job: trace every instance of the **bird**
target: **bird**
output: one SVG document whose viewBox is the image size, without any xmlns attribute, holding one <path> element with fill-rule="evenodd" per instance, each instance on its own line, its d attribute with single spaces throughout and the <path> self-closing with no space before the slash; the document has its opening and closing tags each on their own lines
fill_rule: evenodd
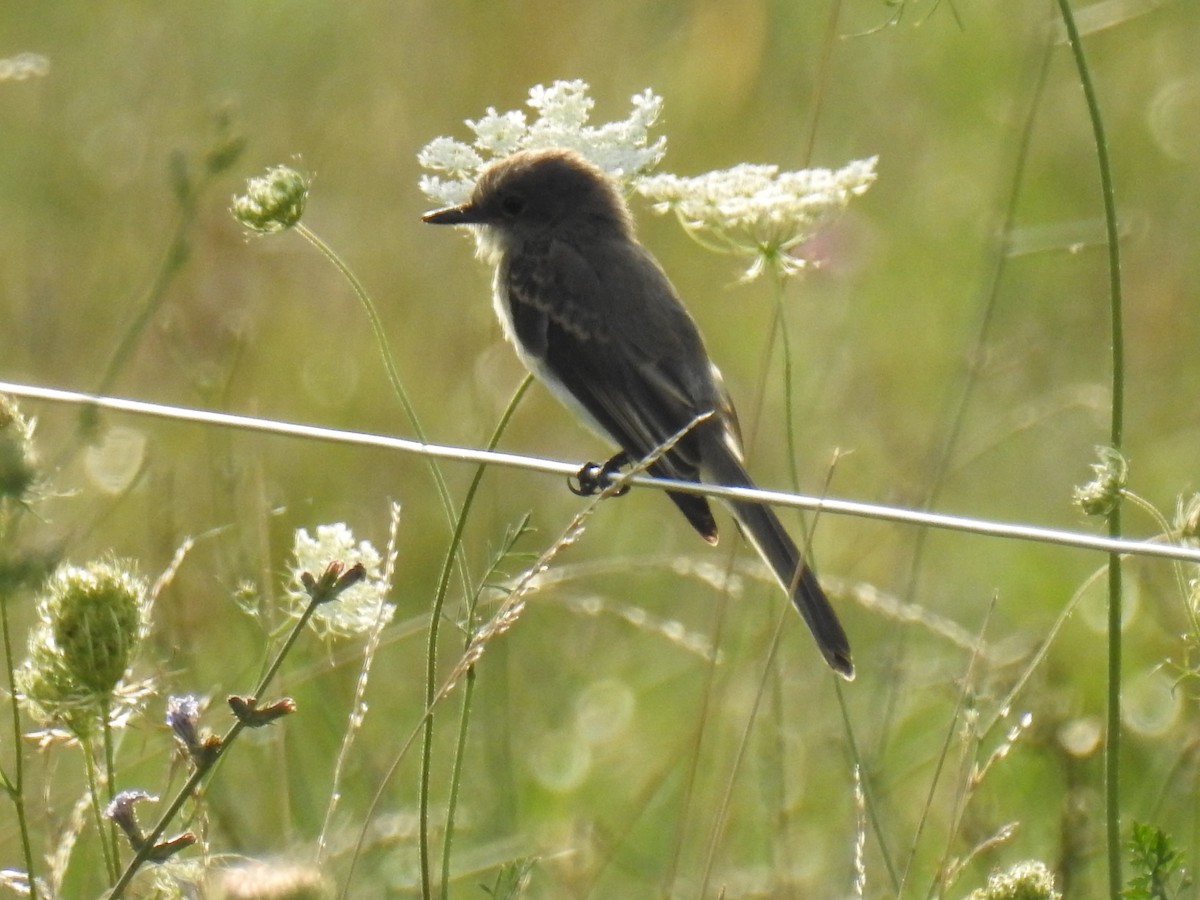
<svg viewBox="0 0 1200 900">
<path fill-rule="evenodd" d="M 523 363 L 570 411 L 620 450 L 605 465 L 581 468 L 578 492 L 595 492 L 623 464 L 647 458 L 703 415 L 703 419 L 646 468 L 651 475 L 683 481 L 746 488 L 756 486 L 745 467 L 737 415 L 718 368 L 712 363 L 698 327 L 655 257 L 638 241 L 628 206 L 616 182 L 575 150 L 554 148 L 518 151 L 484 166 L 465 203 L 428 212 L 421 218 L 428 224 L 470 226 L 476 231 L 480 256 L 494 267 L 493 304 L 505 334 Z M 735 498 L 725 503 L 739 527 L 798 609 L 829 667 L 849 681 L 855 675 L 848 638 L 817 577 L 770 506 Z M 698 494 L 667 492 L 692 527 L 710 544 L 717 543 L 718 527 L 707 498 Z"/>
</svg>

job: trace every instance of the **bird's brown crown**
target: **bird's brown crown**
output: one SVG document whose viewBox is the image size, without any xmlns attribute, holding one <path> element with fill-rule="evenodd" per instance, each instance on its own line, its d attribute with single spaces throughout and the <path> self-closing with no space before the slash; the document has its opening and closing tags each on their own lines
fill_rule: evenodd
<svg viewBox="0 0 1200 900">
<path fill-rule="evenodd" d="M 631 219 L 626 205 L 613 181 L 600 169 L 575 151 L 563 149 L 520 151 L 492 164 L 483 171 L 467 204 L 477 215 L 481 223 L 525 233 L 559 229 L 565 225 L 593 229 L 615 228 L 625 234 L 631 233 Z"/>
</svg>

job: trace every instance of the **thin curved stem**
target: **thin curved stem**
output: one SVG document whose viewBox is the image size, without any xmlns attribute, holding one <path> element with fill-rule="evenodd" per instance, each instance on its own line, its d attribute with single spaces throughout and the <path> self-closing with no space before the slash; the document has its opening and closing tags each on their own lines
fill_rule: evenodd
<svg viewBox="0 0 1200 900">
<path fill-rule="evenodd" d="M 11 595 L 3 592 L 0 596 L 0 631 L 2 635 L 8 679 L 9 708 L 11 716 L 14 769 L 13 780 L 3 776 L 3 785 L 15 809 L 25 865 L 30 899 L 36 900 L 39 896 L 26 812 L 24 793 L 24 760 L 22 743 L 20 739 L 21 731 L 20 710 L 15 681 L 14 659 L 8 610 Z"/>
<path fill-rule="evenodd" d="M 415 408 L 401 380 L 395 360 L 388 343 L 382 320 L 373 301 L 361 282 L 333 249 L 314 232 L 302 223 L 294 225 L 295 231 L 328 259 L 347 281 L 363 308 L 373 333 L 385 370 L 387 378 L 418 440 L 425 444 L 426 436 Z M 454 522 L 453 502 L 444 477 L 436 462 L 430 459 L 428 466 L 448 521 Z M 460 567 L 465 585 L 467 583 L 465 561 L 460 561 Z"/>
<path fill-rule="evenodd" d="M 1121 260 L 1115 197 L 1108 146 L 1099 104 L 1069 0 L 1057 0 L 1084 94 L 1096 147 L 1105 220 L 1110 281 L 1111 357 L 1112 370 L 1110 446 L 1120 453 L 1123 439 L 1124 411 L 1124 353 Z M 1122 657 L 1121 631 L 1123 598 L 1120 554 L 1113 552 L 1109 555 L 1108 578 L 1108 661 L 1107 724 L 1105 756 L 1106 839 L 1110 896 L 1117 900 L 1122 892 L 1120 823 L 1120 696 Z M 1120 501 L 1108 513 L 1108 530 L 1110 538 L 1119 539 L 1122 533 Z"/>
<path fill-rule="evenodd" d="M 119 900 L 129 886 L 137 872 L 155 850 L 157 842 L 187 800 L 194 797 L 202 781 L 213 772 L 232 744 L 247 724 L 239 717 L 220 739 L 211 762 L 204 767 L 194 766 L 189 776 L 146 837 L 142 845 L 121 874 L 112 890 L 107 896 L 107 900 Z M 256 699 L 260 699 L 270 685 L 290 650 L 324 598 L 318 598 L 311 601 L 297 620 L 256 686 L 252 695 Z"/>
<path fill-rule="evenodd" d="M 94 817 L 99 841 L 106 869 L 110 880 L 116 880 L 119 874 L 119 870 L 113 842 L 102 812 L 104 805 L 101 799 L 101 786 L 93 751 L 93 742 L 90 737 L 79 735 L 79 744 L 83 757 L 91 809 Z"/>
<path fill-rule="evenodd" d="M 477 469 L 461 506 L 435 592 L 430 618 L 426 676 L 426 707 L 428 712 L 423 722 L 422 760 L 419 796 L 419 844 L 423 897 L 432 897 L 429 823 L 430 790 L 433 752 L 434 708 L 439 686 L 437 678 L 437 650 L 443 608 L 455 559 L 459 556 L 466 523 L 486 467 L 481 464 Z M 489 440 L 488 450 L 496 446 L 532 381 L 532 375 L 526 375 L 512 396 Z M 457 788 L 460 760 L 456 759 L 443 853 L 442 896 L 446 895 L 450 850 L 450 832 Z M 469 717 L 469 689 L 464 704 L 464 717 Z M 466 718 L 460 725 L 465 739 Z M 474 630 L 468 628 L 468 641 Z M 473 677 L 468 680 L 468 686 L 473 686 Z"/>
<path fill-rule="evenodd" d="M 450 878 L 450 866 L 458 795 L 465 758 L 466 744 L 476 678 L 475 668 L 468 669 L 466 680 L 447 809 L 446 831 L 443 845 L 441 883 L 441 895 L 443 899 L 447 898 Z M 523 397 L 533 382 L 533 376 L 527 374 L 513 394 L 494 430 L 487 445 L 487 449 L 494 449 L 507 428 Z M 463 501 L 459 519 L 460 523 L 465 523 L 486 470 L 486 465 L 480 465 L 477 469 Z M 475 618 L 478 595 L 476 590 L 468 606 L 466 630 L 468 644 L 476 626 Z M 462 529 L 457 527 L 455 538 L 461 544 Z M 456 548 L 451 548 L 448 557 L 453 555 Z M 430 703 L 433 696 L 431 692 L 428 696 Z"/>
</svg>

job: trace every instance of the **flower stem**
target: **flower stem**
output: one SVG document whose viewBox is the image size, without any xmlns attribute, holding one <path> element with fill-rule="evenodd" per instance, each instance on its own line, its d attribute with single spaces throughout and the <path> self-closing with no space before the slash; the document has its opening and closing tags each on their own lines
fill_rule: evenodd
<svg viewBox="0 0 1200 900">
<path fill-rule="evenodd" d="M 3 776 L 3 786 L 15 808 L 25 864 L 30 900 L 37 900 L 38 892 L 24 799 L 24 767 L 23 746 L 20 738 L 21 732 L 20 711 L 15 682 L 15 669 L 8 612 L 11 593 L 0 594 L 0 629 L 2 633 L 9 688 L 9 704 L 12 722 L 12 738 L 14 753 L 14 774 L 11 780 Z"/>
<path fill-rule="evenodd" d="M 195 797 L 200 784 L 217 766 L 241 731 L 247 726 L 243 719 L 237 719 L 221 738 L 211 762 L 206 767 L 193 767 L 191 773 L 145 839 L 143 845 L 134 856 L 121 874 L 106 900 L 120 900 L 137 872 L 155 849 L 155 845 L 166 829 L 187 800 Z M 255 699 L 260 699 L 281 667 L 283 661 L 321 602 L 321 597 L 310 602 L 301 616 L 297 619 L 287 637 L 258 683 L 252 695 Z"/>
<path fill-rule="evenodd" d="M 781 345 L 783 369 L 782 377 L 784 394 L 785 433 L 787 444 L 787 457 L 789 469 L 789 484 L 792 489 L 798 491 L 799 487 L 798 449 L 796 443 L 793 396 L 793 362 L 790 339 L 784 303 L 786 277 L 776 266 L 773 270 L 774 294 Z"/>
<path fill-rule="evenodd" d="M 427 443 L 427 438 L 414 407 L 400 378 L 393 354 L 390 349 L 383 324 L 373 301 L 363 285 L 333 249 L 301 222 L 294 226 L 295 231 L 327 258 L 347 281 L 363 307 L 377 344 L 388 380 L 416 436 L 421 443 Z M 433 460 L 429 460 L 428 465 L 445 512 L 449 521 L 454 522 L 453 504 L 447 484 L 439 466 Z M 465 584 L 467 584 L 465 562 L 459 562 Z"/>
<path fill-rule="evenodd" d="M 436 663 L 437 636 L 453 562 L 459 553 L 467 519 L 486 469 L 482 463 L 477 468 L 462 503 L 437 587 L 431 617 L 429 646 L 427 662 L 426 705 L 429 712 L 424 722 L 419 808 L 421 826 L 419 839 L 423 892 L 427 899 L 432 891 L 429 852 L 429 796 L 432 761 L 433 709 L 438 690 Z M 454 819 L 458 789 L 460 782 L 474 683 L 474 667 L 468 673 L 451 785 L 442 855 L 441 896 L 447 897 Z M 532 381 L 532 375 L 526 375 L 513 394 L 489 440 L 487 450 L 495 448 Z M 473 634 L 475 603 L 473 598 L 469 608 L 466 636 L 468 644 Z"/>
<path fill-rule="evenodd" d="M 1112 373 L 1110 446 L 1120 453 L 1123 437 L 1124 377 L 1123 314 L 1120 247 L 1110 159 L 1099 104 L 1069 0 L 1057 0 L 1075 61 L 1088 110 L 1096 147 L 1105 218 L 1110 282 L 1111 354 Z M 1106 838 L 1110 897 L 1117 900 L 1122 894 L 1121 862 L 1119 769 L 1120 757 L 1120 693 L 1122 656 L 1121 633 L 1123 597 L 1120 554 L 1111 552 L 1108 561 L 1108 657 L 1107 726 L 1105 756 Z M 1108 515 L 1108 531 L 1111 538 L 1121 538 L 1121 505 L 1118 501 Z"/>
<path fill-rule="evenodd" d="M 115 881 L 119 874 L 118 862 L 115 856 L 114 844 L 110 839 L 110 833 L 102 813 L 104 805 L 101 799 L 101 791 L 94 753 L 94 743 L 90 737 L 80 734 L 79 744 L 83 757 L 91 808 L 95 819 L 98 837 L 109 879 Z"/>
</svg>

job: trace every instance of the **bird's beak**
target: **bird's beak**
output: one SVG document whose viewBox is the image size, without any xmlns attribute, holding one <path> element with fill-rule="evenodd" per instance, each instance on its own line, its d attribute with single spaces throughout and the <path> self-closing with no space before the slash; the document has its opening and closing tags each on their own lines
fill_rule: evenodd
<svg viewBox="0 0 1200 900">
<path fill-rule="evenodd" d="M 480 224 L 483 220 L 477 207 L 469 203 L 458 206 L 446 208 L 429 212 L 422 216 L 422 221 L 430 224 L 447 225 Z"/>
</svg>

